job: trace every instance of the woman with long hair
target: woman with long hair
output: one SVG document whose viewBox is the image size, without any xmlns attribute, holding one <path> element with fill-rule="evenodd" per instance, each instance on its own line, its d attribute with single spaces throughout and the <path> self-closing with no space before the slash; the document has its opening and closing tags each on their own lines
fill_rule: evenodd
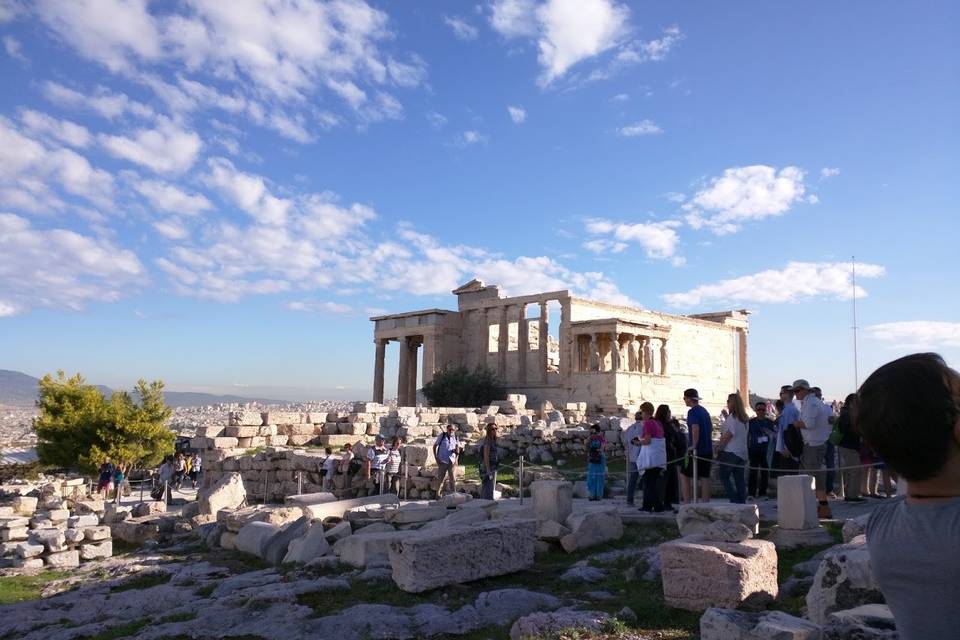
<svg viewBox="0 0 960 640">
<path fill-rule="evenodd" d="M 643 420 L 643 429 L 640 441 L 642 446 L 637 463 L 638 468 L 643 474 L 643 505 L 641 510 L 647 512 L 662 512 L 664 508 L 664 495 L 665 481 L 664 474 L 667 458 L 663 424 L 654 418 L 654 406 L 649 402 L 645 402 L 639 407 Z"/>
<path fill-rule="evenodd" d="M 587 478 L 588 493 L 590 501 L 597 501 L 603 498 L 605 485 L 606 465 L 605 449 L 607 444 L 598 423 L 591 425 L 591 434 L 587 442 L 587 459 L 588 463 Z"/>
<path fill-rule="evenodd" d="M 733 503 L 742 504 L 746 502 L 746 490 L 744 474 L 745 468 L 748 458 L 747 448 L 748 418 L 742 398 L 739 393 L 731 393 L 727 399 L 727 406 L 728 414 L 722 426 L 723 432 L 718 447 L 720 452 L 717 458 L 719 465 L 719 476 L 729 500 Z"/>
<path fill-rule="evenodd" d="M 686 449 L 686 440 L 680 429 L 679 421 L 672 417 L 672 413 L 669 406 L 661 403 L 657 408 L 653 418 L 663 426 L 666 446 L 667 465 L 665 475 L 665 483 L 664 506 L 669 507 L 680 502 L 678 473 L 681 465 L 680 459 L 684 456 Z"/>
</svg>

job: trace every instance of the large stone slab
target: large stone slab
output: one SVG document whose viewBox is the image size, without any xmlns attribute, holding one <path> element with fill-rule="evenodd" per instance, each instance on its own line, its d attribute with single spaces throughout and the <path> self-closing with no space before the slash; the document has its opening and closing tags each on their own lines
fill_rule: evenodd
<svg viewBox="0 0 960 640">
<path fill-rule="evenodd" d="M 285 497 L 285 505 L 303 507 L 309 505 L 323 504 L 337 501 L 336 497 L 333 493 L 325 492 L 319 492 L 315 493 L 298 494 Z"/>
<path fill-rule="evenodd" d="M 291 540 L 286 554 L 283 559 L 283 563 L 301 563 L 305 564 L 316 558 L 323 556 L 330 552 L 330 545 L 327 539 L 322 523 L 313 521 L 309 526 L 305 534 L 298 538 Z"/>
<path fill-rule="evenodd" d="M 18 515 L 31 516 L 37 508 L 38 498 L 30 496 L 15 496 L 12 503 L 13 509 Z"/>
<path fill-rule="evenodd" d="M 809 619 L 818 624 L 826 624 L 830 613 L 854 608 L 861 605 L 883 603 L 884 599 L 871 568 L 869 554 L 864 536 L 859 536 L 847 544 L 837 545 L 825 554 L 814 577 L 813 584 L 807 594 L 806 599 Z"/>
<path fill-rule="evenodd" d="M 376 495 L 347 500 L 341 500 L 333 502 L 314 504 L 303 506 L 304 514 L 315 520 L 323 520 L 330 517 L 343 518 L 347 512 L 356 507 L 368 505 L 399 505 L 399 498 L 395 495 L 390 493 L 382 495 Z"/>
<path fill-rule="evenodd" d="M 774 543 L 778 549 L 791 549 L 806 546 L 817 546 L 830 544 L 835 541 L 832 534 L 826 529 L 819 525 L 815 528 L 795 529 L 785 529 L 776 524 L 771 530 L 768 539 Z"/>
<path fill-rule="evenodd" d="M 533 565 L 536 520 L 490 522 L 477 526 L 425 532 L 417 535 L 395 540 L 390 543 L 389 556 L 394 582 L 405 592 L 417 593 L 440 587 L 523 570 Z"/>
<path fill-rule="evenodd" d="M 815 479 L 809 475 L 786 475 L 777 478 L 777 506 L 778 524 L 781 529 L 814 529 L 820 526 L 817 514 L 817 501 L 814 489 Z"/>
<path fill-rule="evenodd" d="M 86 561 L 108 558 L 112 556 L 112 540 L 108 539 L 97 543 L 90 543 L 84 544 L 79 547 L 80 556 L 81 560 Z"/>
<path fill-rule="evenodd" d="M 572 512 L 573 486 L 570 482 L 555 480 L 537 480 L 530 485 L 535 517 L 540 520 L 548 520 L 563 524 Z"/>
<path fill-rule="evenodd" d="M 215 515 L 222 509 L 236 509 L 242 506 L 246 501 L 246 493 L 241 474 L 236 472 L 232 472 L 223 475 L 215 484 L 200 492 L 198 499 L 200 506 L 200 513 L 208 515 Z"/>
<path fill-rule="evenodd" d="M 132 517 L 143 517 L 166 513 L 167 506 L 164 501 L 145 501 L 137 504 L 133 506 L 131 513 Z"/>
<path fill-rule="evenodd" d="M 366 567 L 369 563 L 389 562 L 390 543 L 418 535 L 416 531 L 395 531 L 358 535 L 352 535 L 339 541 L 335 548 L 339 552 L 340 562 L 357 567 Z"/>
<path fill-rule="evenodd" d="M 623 526 L 621 517 L 616 509 L 583 512 L 570 515 L 566 521 L 566 526 L 572 531 L 560 539 L 561 546 L 569 553 L 605 542 L 619 539 L 623 534 Z"/>
<path fill-rule="evenodd" d="M 263 522 L 252 522 L 243 526 L 238 533 L 234 541 L 234 545 L 237 550 L 263 558 L 264 548 L 266 542 L 274 535 L 279 532 L 280 528 L 274 525 Z"/>
<path fill-rule="evenodd" d="M 159 525 L 155 522 L 145 522 L 138 520 L 129 519 L 113 523 L 110 526 L 113 537 L 132 544 L 143 544 L 148 541 L 155 540 L 159 537 Z"/>
<path fill-rule="evenodd" d="M 29 536 L 30 542 L 34 544 L 43 544 L 49 551 L 62 551 L 66 542 L 65 532 L 57 528 L 46 528 L 42 529 L 37 529 L 30 531 Z"/>
<path fill-rule="evenodd" d="M 44 558 L 44 561 L 47 566 L 57 568 L 75 568 L 79 566 L 80 562 L 80 556 L 78 551 L 73 550 L 56 553 L 51 553 Z"/>
<path fill-rule="evenodd" d="M 263 559 L 269 563 L 275 565 L 281 564 L 286 556 L 291 542 L 305 535 L 310 526 L 311 521 L 307 516 L 303 516 L 299 519 L 286 525 L 278 532 L 272 536 L 263 543 Z"/>
<path fill-rule="evenodd" d="M 668 605 L 693 611 L 702 611 L 710 607 L 737 608 L 743 605 L 761 606 L 775 599 L 778 592 L 777 571 L 777 554 L 774 544 L 768 541 L 752 539 L 737 543 L 713 542 L 682 538 L 660 544 L 661 572 L 665 600 Z"/>
<path fill-rule="evenodd" d="M 780 611 L 749 612 L 718 608 L 708 608 L 700 619 L 700 640 L 757 640 L 761 639 L 780 640 L 820 640 L 820 626 L 802 618 L 795 617 Z"/>
<path fill-rule="evenodd" d="M 749 528 L 755 536 L 759 531 L 759 511 L 756 504 L 707 503 L 695 503 L 680 506 L 677 518 L 677 524 L 682 536 L 701 533 L 703 529 L 713 522 L 720 521 L 740 522 Z"/>
<path fill-rule="evenodd" d="M 601 632 L 604 623 L 611 617 L 607 613 L 598 611 L 584 611 L 565 609 L 560 611 L 550 612 L 535 612 L 517 619 L 510 628 L 510 640 L 523 640 L 531 638 L 541 638 L 568 637 L 566 633 L 562 634 L 558 632 Z M 579 633 L 572 637 L 581 637 Z"/>
<path fill-rule="evenodd" d="M 386 513 L 384 520 L 389 523 L 396 524 L 410 524 L 421 523 L 444 519 L 450 512 L 445 506 L 434 506 L 406 505 L 396 510 L 392 511 Z"/>
</svg>

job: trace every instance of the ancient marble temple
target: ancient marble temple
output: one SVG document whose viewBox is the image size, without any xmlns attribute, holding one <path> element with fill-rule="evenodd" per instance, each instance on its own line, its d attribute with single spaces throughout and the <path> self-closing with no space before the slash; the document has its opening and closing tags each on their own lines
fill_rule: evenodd
<svg viewBox="0 0 960 640">
<path fill-rule="evenodd" d="M 575 297 L 567 290 L 512 297 L 501 297 L 498 287 L 474 279 L 452 292 L 458 299 L 457 311 L 432 309 L 374 317 L 375 364 L 373 401 L 383 402 L 385 361 L 390 343 L 398 345 L 398 405 L 416 405 L 418 389 L 440 369 L 453 366 L 488 367 L 497 373 L 512 393 L 524 393 L 532 401 L 589 402 L 592 410 L 609 411 L 636 407 L 641 401 L 669 404 L 676 412 L 683 407 L 682 391 L 690 386 L 698 389 L 707 407 L 718 412 L 729 393 L 740 392 L 745 398 L 748 391 L 747 346 L 748 320 L 745 310 L 683 316 L 621 306 Z"/>
</svg>

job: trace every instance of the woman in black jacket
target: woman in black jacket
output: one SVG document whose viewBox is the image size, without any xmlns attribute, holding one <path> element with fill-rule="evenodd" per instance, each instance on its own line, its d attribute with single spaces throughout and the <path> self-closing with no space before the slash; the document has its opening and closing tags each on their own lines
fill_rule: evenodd
<svg viewBox="0 0 960 640">
<path fill-rule="evenodd" d="M 861 486 L 861 475 L 860 460 L 861 438 L 855 424 L 858 406 L 858 396 L 854 393 L 850 393 L 846 398 L 837 421 L 837 429 L 842 435 L 838 448 L 841 469 L 841 482 L 845 502 L 863 502 L 864 498 L 860 496 Z"/>
<path fill-rule="evenodd" d="M 683 457 L 686 451 L 686 441 L 680 430 L 679 421 L 672 417 L 671 411 L 668 405 L 662 404 L 657 407 L 654 418 L 662 424 L 664 429 L 667 463 L 665 489 L 665 505 L 680 504 L 678 475 L 681 463 L 679 459 Z"/>
</svg>

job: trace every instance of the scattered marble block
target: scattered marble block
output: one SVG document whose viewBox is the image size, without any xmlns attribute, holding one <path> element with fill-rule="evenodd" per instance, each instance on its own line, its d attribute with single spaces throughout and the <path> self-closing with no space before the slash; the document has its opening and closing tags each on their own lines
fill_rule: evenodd
<svg viewBox="0 0 960 640">
<path fill-rule="evenodd" d="M 235 548 L 240 551 L 263 558 L 264 548 L 265 543 L 274 535 L 280 531 L 280 527 L 264 522 L 255 521 L 244 525 L 239 531 L 235 540 Z"/>
<path fill-rule="evenodd" d="M 215 515 L 222 509 L 237 509 L 246 502 L 246 493 L 241 474 L 234 472 L 223 475 L 216 483 L 207 489 L 200 492 L 197 500 L 200 505 L 200 513 L 208 515 Z"/>
<path fill-rule="evenodd" d="M 781 611 L 749 612 L 718 608 L 708 608 L 700 620 L 700 640 L 752 640 L 765 639 L 788 640 L 821 640 L 821 630 L 820 626 L 807 620 L 789 615 Z"/>
<path fill-rule="evenodd" d="M 96 560 L 108 558 L 112 556 L 112 540 L 107 539 L 97 543 L 90 543 L 84 544 L 79 547 L 80 555 L 81 560 L 86 561 Z"/>
<path fill-rule="evenodd" d="M 323 527 L 320 522 L 311 523 L 303 536 L 291 541 L 286 554 L 282 563 L 300 563 L 305 564 L 330 552 L 330 545 Z M 347 523 L 348 531 L 350 525 Z"/>
<path fill-rule="evenodd" d="M 139 503 L 133 507 L 132 512 L 131 511 L 133 517 L 143 517 L 153 515 L 162 514 L 166 512 L 166 503 L 162 501 L 149 501 Z"/>
<path fill-rule="evenodd" d="M 389 546 L 389 557 L 394 581 L 404 592 L 417 593 L 444 586 L 517 572 L 533 566 L 536 522 L 507 520 L 487 523 L 477 526 L 423 533 L 392 541 Z M 437 549 L 443 549 L 442 559 L 438 562 Z"/>
<path fill-rule="evenodd" d="M 899 636 L 893 615 L 887 606 L 883 604 L 867 604 L 852 609 L 831 613 L 828 617 L 828 623 L 823 630 L 823 640 L 898 640 Z"/>
<path fill-rule="evenodd" d="M 555 480 L 539 480 L 534 482 L 530 486 L 535 516 L 539 520 L 551 521 L 564 524 L 572 512 L 573 486 L 570 482 Z"/>
<path fill-rule="evenodd" d="M 869 554 L 864 536 L 859 536 L 847 544 L 838 545 L 826 552 L 814 577 L 813 584 L 807 594 L 806 601 L 809 619 L 818 624 L 827 624 L 829 614 L 861 605 L 883 603 L 884 599 L 870 566 Z"/>
<path fill-rule="evenodd" d="M 26 516 L 31 516 L 37 508 L 39 498 L 30 496 L 15 496 L 12 503 L 13 510 L 18 514 Z"/>
<path fill-rule="evenodd" d="M 848 543 L 856 537 L 866 533 L 866 526 L 870 515 L 869 513 L 845 521 L 842 528 L 842 539 L 844 543 Z"/>
<path fill-rule="evenodd" d="M 777 569 L 777 554 L 774 544 L 768 541 L 752 539 L 737 543 L 703 541 L 693 537 L 670 541 L 660 545 L 661 571 L 665 600 L 668 605 L 692 611 L 702 611 L 710 607 L 737 608 L 742 606 L 759 607 L 775 599 L 778 592 Z"/>
<path fill-rule="evenodd" d="M 797 529 L 788 529 L 775 525 L 771 529 L 768 539 L 774 543 L 778 549 L 791 549 L 806 546 L 817 546 L 826 545 L 834 543 L 834 539 L 828 530 L 820 526 L 815 528 Z"/>
<path fill-rule="evenodd" d="M 787 475 L 777 478 L 777 499 L 778 525 L 783 529 L 814 529 L 820 526 L 817 511 L 818 505 L 814 488 L 815 480 L 811 475 Z"/>
<path fill-rule="evenodd" d="M 566 524 L 572 531 L 561 538 L 560 542 L 565 551 L 569 553 L 605 542 L 621 538 L 623 534 L 623 527 L 622 520 L 618 511 L 614 509 L 571 514 L 567 519 Z"/>
<path fill-rule="evenodd" d="M 598 611 L 561 610 L 553 612 L 537 612 L 521 617 L 514 622 L 510 630 L 510 640 L 521 640 L 529 638 L 554 637 L 559 637 L 558 631 L 590 631 L 597 632 L 601 631 L 604 623 L 611 618 L 608 613 Z"/>
<path fill-rule="evenodd" d="M 395 541 L 399 541 L 416 534 L 416 532 L 406 531 L 389 531 L 365 534 L 354 534 L 337 542 L 334 549 L 339 555 L 341 563 L 363 568 L 372 563 L 389 562 L 390 544 Z"/>
<path fill-rule="evenodd" d="M 44 565 L 44 560 L 38 557 L 25 558 L 15 557 L 13 560 L 13 565 L 15 568 L 26 569 L 41 569 Z"/>
<path fill-rule="evenodd" d="M 46 565 L 50 567 L 61 568 L 75 568 L 79 566 L 80 562 L 80 555 L 78 551 L 74 550 L 70 550 L 57 553 L 51 553 L 44 558 Z"/>
<path fill-rule="evenodd" d="M 759 531 L 759 511 L 757 505 L 753 504 L 709 503 L 695 503 L 680 506 L 677 518 L 678 527 L 682 536 L 701 533 L 710 523 L 718 521 L 738 522 L 746 526 L 755 536 Z"/>
</svg>

